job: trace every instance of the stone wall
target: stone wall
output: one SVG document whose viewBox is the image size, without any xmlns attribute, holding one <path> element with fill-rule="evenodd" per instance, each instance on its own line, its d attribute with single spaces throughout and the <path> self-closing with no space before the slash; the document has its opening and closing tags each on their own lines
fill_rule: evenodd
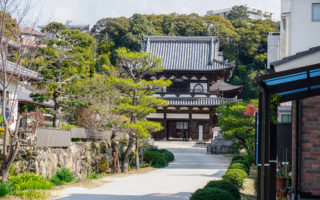
<svg viewBox="0 0 320 200">
<path fill-rule="evenodd" d="M 34 173 L 43 175 L 45 177 L 49 177 L 53 176 L 56 171 L 61 167 L 65 167 L 69 169 L 74 173 L 75 177 L 82 179 L 86 177 L 90 173 L 101 173 L 101 165 L 107 165 L 110 158 L 111 152 L 111 147 L 109 150 L 107 142 L 103 141 L 95 142 L 80 142 L 72 143 L 71 147 L 65 148 L 37 148 L 27 149 L 21 150 L 14 164 L 14 173 L 32 172 Z"/>
</svg>

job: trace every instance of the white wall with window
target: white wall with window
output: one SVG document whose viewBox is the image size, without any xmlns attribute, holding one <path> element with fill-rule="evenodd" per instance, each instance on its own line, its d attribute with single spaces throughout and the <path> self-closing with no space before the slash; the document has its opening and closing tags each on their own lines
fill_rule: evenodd
<svg viewBox="0 0 320 200">
<path fill-rule="evenodd" d="M 287 26 L 286 28 L 288 32 L 286 36 L 289 42 L 288 47 L 285 47 L 290 49 L 288 56 L 293 55 L 299 52 L 307 50 L 312 47 L 319 46 L 320 44 L 320 36 L 319 38 L 320 30 L 320 0 L 282 0 L 282 4 L 286 7 L 282 9 L 282 16 L 287 16 Z"/>
<path fill-rule="evenodd" d="M 190 92 L 203 93 L 207 93 L 207 88 L 208 86 L 207 85 L 209 84 L 205 83 L 201 83 L 193 82 L 194 83 L 190 83 Z"/>
</svg>

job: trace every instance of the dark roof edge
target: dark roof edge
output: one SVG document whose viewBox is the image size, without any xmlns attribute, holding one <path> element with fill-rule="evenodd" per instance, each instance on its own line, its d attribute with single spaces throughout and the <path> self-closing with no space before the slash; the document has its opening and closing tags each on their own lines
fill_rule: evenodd
<svg viewBox="0 0 320 200">
<path fill-rule="evenodd" d="M 315 53 L 316 52 L 320 51 L 320 46 L 316 46 L 316 47 L 311 48 L 305 51 L 299 52 L 297 54 L 287 57 L 286 57 L 281 60 L 280 60 L 273 62 L 270 63 L 271 66 L 275 66 L 291 61 L 304 56 Z"/>
<path fill-rule="evenodd" d="M 210 42 L 213 38 L 213 40 L 217 40 L 219 38 L 216 36 L 151 36 L 141 35 L 143 36 L 143 40 L 145 41 L 149 39 L 149 41 L 173 41 L 190 42 Z"/>
</svg>

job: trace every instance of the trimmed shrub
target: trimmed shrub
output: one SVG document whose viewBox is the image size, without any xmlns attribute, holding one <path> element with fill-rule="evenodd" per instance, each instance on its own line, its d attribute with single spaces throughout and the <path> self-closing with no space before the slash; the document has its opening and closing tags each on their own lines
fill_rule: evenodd
<svg viewBox="0 0 320 200">
<path fill-rule="evenodd" d="M 237 173 L 244 178 L 247 178 L 248 176 L 246 172 L 244 170 L 240 169 L 228 169 L 227 172 L 236 172 Z"/>
<path fill-rule="evenodd" d="M 5 182 L 1 182 L 3 183 L 0 183 L 0 197 L 3 197 L 7 195 L 12 193 L 12 186 Z"/>
<path fill-rule="evenodd" d="M 255 163 L 255 155 L 249 154 L 247 155 L 243 155 L 243 159 L 247 161 L 249 164 L 250 162 L 250 165 Z"/>
<path fill-rule="evenodd" d="M 236 161 L 232 161 L 230 164 L 230 165 L 235 163 L 239 163 L 243 164 L 249 169 L 250 169 L 250 165 L 251 166 L 249 162 L 245 160 L 234 160 Z"/>
<path fill-rule="evenodd" d="M 34 173 L 26 173 L 16 176 L 9 177 L 8 185 L 9 183 L 13 188 L 13 190 L 37 190 L 35 189 L 45 190 L 52 189 L 53 187 L 53 185 L 42 176 L 33 174 Z"/>
<path fill-rule="evenodd" d="M 148 163 L 152 163 L 150 164 L 154 167 L 160 168 L 163 167 L 166 167 L 168 164 L 166 157 L 161 153 L 157 151 L 146 151 L 144 154 L 144 161 Z"/>
<path fill-rule="evenodd" d="M 242 170 L 239 170 L 239 171 L 235 169 L 231 169 L 233 170 L 229 170 L 222 176 L 223 180 L 228 181 L 235 185 L 239 188 L 241 188 L 243 186 L 244 178 L 240 171 L 241 171 L 245 174 L 246 173 Z"/>
<path fill-rule="evenodd" d="M 165 158 L 166 156 L 167 162 L 170 162 L 174 160 L 174 154 L 166 149 L 160 149 L 159 152 L 163 154 L 164 154 Z"/>
<path fill-rule="evenodd" d="M 218 181 L 212 181 L 208 182 L 208 184 L 204 187 L 207 188 L 218 188 L 222 190 L 224 190 L 228 192 L 234 196 L 236 200 L 240 200 L 241 198 L 239 190 L 237 187 L 237 186 L 230 182 L 224 180 L 220 180 Z"/>
<path fill-rule="evenodd" d="M 73 178 L 74 178 L 73 175 L 70 171 L 70 170 L 64 167 L 62 168 L 56 172 L 55 177 L 62 181 L 63 182 L 69 183 L 67 182 L 72 182 Z"/>
<path fill-rule="evenodd" d="M 233 155 L 232 161 L 240 160 L 244 160 L 244 157 L 241 155 L 235 155 L 234 157 Z"/>
<path fill-rule="evenodd" d="M 199 189 L 194 193 L 192 195 L 190 199 L 191 200 L 236 200 L 234 196 L 226 191 L 218 188 L 214 188 L 206 187 L 207 188 Z"/>
<path fill-rule="evenodd" d="M 246 172 L 248 176 L 250 172 L 249 168 L 247 168 L 247 166 L 241 163 L 234 163 L 230 165 L 228 169 L 228 170 L 233 169 L 240 169 Z"/>
</svg>

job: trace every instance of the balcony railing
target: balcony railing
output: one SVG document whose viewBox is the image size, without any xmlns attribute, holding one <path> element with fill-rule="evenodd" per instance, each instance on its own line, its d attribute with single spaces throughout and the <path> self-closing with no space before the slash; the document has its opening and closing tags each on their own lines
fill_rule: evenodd
<svg viewBox="0 0 320 200">
<path fill-rule="evenodd" d="M 172 88 L 165 88 L 167 89 L 162 88 L 160 89 L 155 90 L 156 92 L 157 93 L 178 94 L 192 93 L 199 94 L 206 94 L 207 92 L 207 90 L 203 89 L 192 89 L 186 90 L 188 89 Z"/>
</svg>

